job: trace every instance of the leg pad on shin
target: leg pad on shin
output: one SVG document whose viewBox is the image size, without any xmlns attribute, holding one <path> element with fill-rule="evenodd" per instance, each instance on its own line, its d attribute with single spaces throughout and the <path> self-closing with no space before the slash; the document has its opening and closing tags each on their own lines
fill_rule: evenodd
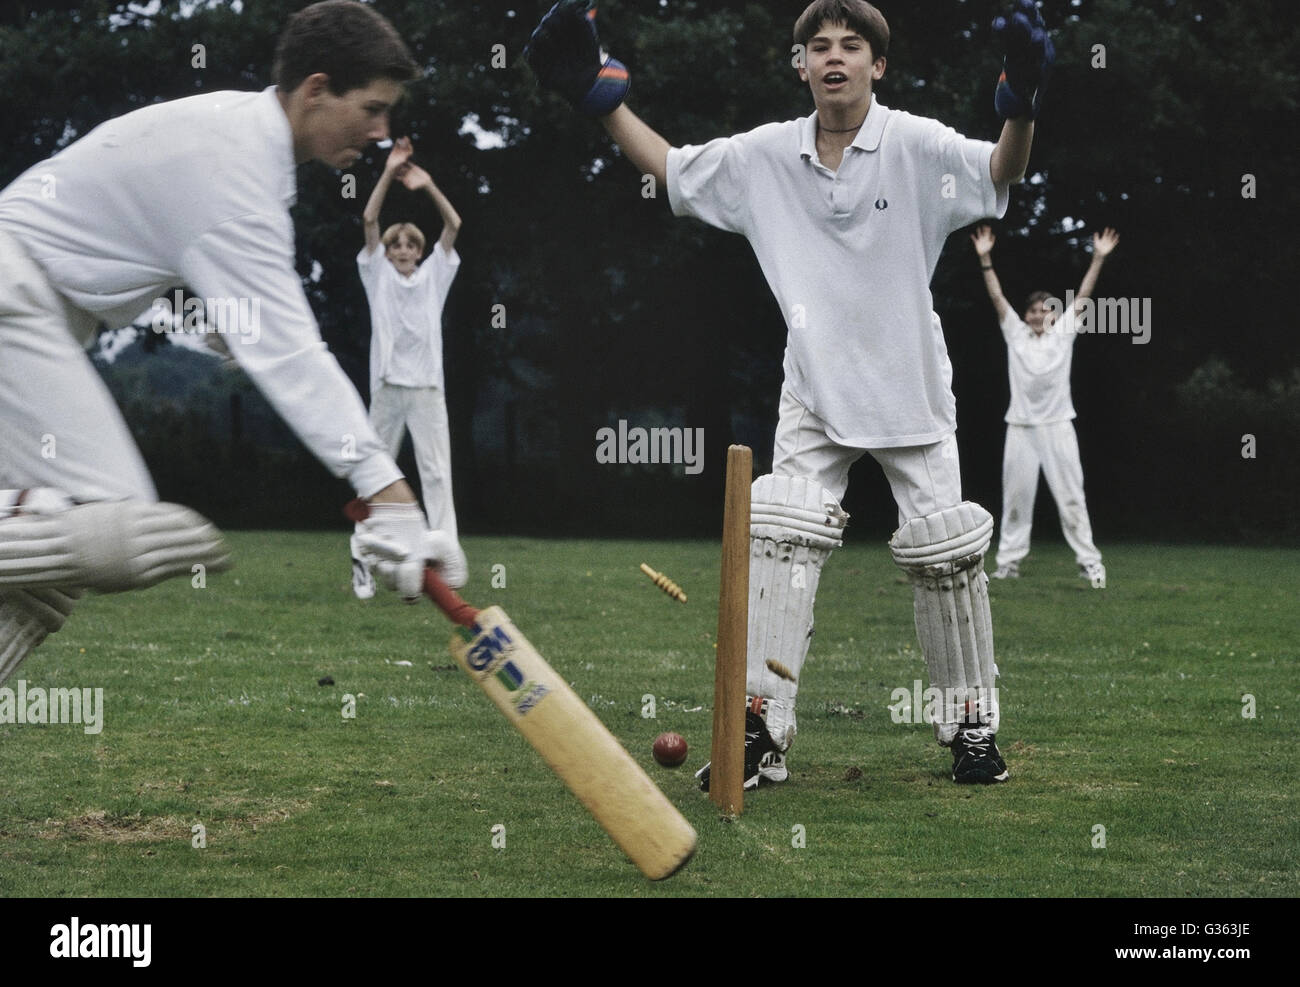
<svg viewBox="0 0 1300 987">
<path fill-rule="evenodd" d="M 229 556 L 221 535 L 211 523 L 195 512 L 180 505 L 129 500 L 99 502 L 77 505 L 65 500 L 0 515 L 0 587 L 53 588 L 85 587 L 106 593 L 146 587 L 173 576 L 189 576 L 199 564 L 210 572 L 229 568 Z"/>
<path fill-rule="evenodd" d="M 914 587 L 914 611 L 918 636 L 932 685 L 944 695 L 942 710 L 933 727 L 941 744 L 950 745 L 961 726 L 977 722 L 996 734 L 999 718 L 992 627 L 983 559 L 991 540 L 993 519 L 979 504 L 968 502 L 905 522 L 894 535 L 890 546 L 897 564 L 907 572 Z"/>
<path fill-rule="evenodd" d="M 0 686 L 4 683 L 27 656 L 50 634 L 60 629 L 81 594 L 79 590 L 65 592 L 57 589 L 37 589 L 29 591 L 20 590 L 0 593 Z"/>
<path fill-rule="evenodd" d="M 839 546 L 848 517 L 833 494 L 812 478 L 768 475 L 755 479 L 751 492 L 751 561 L 750 565 L 747 679 L 747 694 L 766 702 L 765 721 L 774 742 L 782 751 L 788 748 L 795 735 L 794 705 L 798 678 L 813 632 L 813 608 L 821 569 L 833 548 Z"/>
</svg>

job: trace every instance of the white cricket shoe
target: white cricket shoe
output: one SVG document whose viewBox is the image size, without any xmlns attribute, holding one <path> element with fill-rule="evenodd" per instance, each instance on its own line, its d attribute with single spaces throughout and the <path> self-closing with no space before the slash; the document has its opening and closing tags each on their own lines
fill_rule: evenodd
<svg viewBox="0 0 1300 987">
<path fill-rule="evenodd" d="M 1089 580 L 1093 589 L 1106 589 L 1106 569 L 1100 561 L 1080 565 L 1080 577 Z"/>
<path fill-rule="evenodd" d="M 352 570 L 352 590 L 358 599 L 369 599 L 375 596 L 375 582 L 369 566 L 361 559 L 362 553 L 358 543 L 357 535 L 351 535 L 350 547 Z"/>
<path fill-rule="evenodd" d="M 998 579 L 1014 579 L 1020 577 L 1020 571 L 1018 562 L 1012 562 L 999 565 L 989 578 Z"/>
</svg>

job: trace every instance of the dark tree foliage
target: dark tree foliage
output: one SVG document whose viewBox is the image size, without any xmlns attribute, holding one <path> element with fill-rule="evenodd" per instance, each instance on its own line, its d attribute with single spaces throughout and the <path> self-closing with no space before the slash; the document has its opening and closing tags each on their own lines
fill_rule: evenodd
<svg viewBox="0 0 1300 987">
<path fill-rule="evenodd" d="M 463 215 L 462 268 L 443 318 L 457 498 L 467 529 L 688 534 L 717 529 L 723 452 L 731 440 L 752 443 L 760 470 L 770 463 L 785 326 L 746 242 L 670 214 L 664 188 L 648 197 L 642 179 L 597 126 L 537 89 L 519 53 L 548 3 L 382 0 L 374 5 L 399 27 L 425 72 L 392 120 Z M 1075 349 L 1074 391 L 1087 485 L 1099 542 L 1120 536 L 1231 537 L 1298 530 L 1287 492 L 1297 488 L 1297 337 L 1287 291 L 1296 270 L 1299 17 L 1285 0 L 1044 0 L 1059 54 L 1026 183 L 1013 189 L 1008 215 L 998 223 L 997 266 L 1012 303 L 1040 286 L 1059 294 L 1079 284 L 1092 231 L 1115 225 L 1123 241 L 1101 276 L 1099 296 L 1151 299 L 1152 333 L 1146 346 L 1121 336 L 1081 337 Z M 105 119 L 150 102 L 219 89 L 267 86 L 278 27 L 303 2 L 163 3 L 156 13 L 106 1 L 6 5 L 0 15 L 0 78 L 10 109 L 0 120 L 0 180 L 5 182 Z M 632 107 L 675 144 L 696 143 L 811 112 L 811 98 L 792 68 L 791 28 L 804 2 L 610 0 L 599 7 L 602 39 L 633 71 Z M 894 37 L 880 102 L 941 120 L 969 136 L 995 140 L 1001 127 L 991 104 L 999 63 L 988 26 L 1003 4 L 986 0 L 883 1 Z M 347 176 L 313 163 L 299 170 L 298 266 L 327 342 L 364 394 L 370 325 L 353 259 L 362 241 L 360 213 L 387 153 L 374 148 Z M 1005 351 L 965 231 L 951 238 L 932 286 L 954 364 L 966 494 L 997 511 L 1006 388 Z M 261 464 L 239 471 L 248 496 L 225 501 L 225 521 L 284 523 L 265 506 L 273 500 L 310 505 L 304 521 L 327 523 L 340 490 L 289 440 L 263 429 L 230 459 Z M 185 447 L 230 449 L 230 391 L 243 388 L 242 408 L 256 409 L 256 393 L 201 360 L 167 361 L 194 386 L 162 409 L 136 374 L 123 398 L 134 421 L 190 409 L 209 426 L 185 425 Z M 680 467 L 597 465 L 595 431 L 618 422 L 705 428 L 707 469 L 686 477 Z M 203 458 L 178 452 L 182 430 L 153 425 L 136 429 L 165 495 L 174 489 L 204 508 Z M 856 469 L 847 504 L 859 532 L 888 533 L 896 518 L 886 485 L 869 458 Z M 436 238 L 439 218 L 428 201 L 394 188 L 381 222 L 411 219 Z M 1047 492 L 1038 498 L 1044 535 L 1056 526 Z M 1244 435 L 1256 437 L 1256 459 L 1243 458 Z M 206 67 L 193 68 L 193 45 L 204 45 Z M 495 137 L 481 147 L 468 121 Z"/>
</svg>

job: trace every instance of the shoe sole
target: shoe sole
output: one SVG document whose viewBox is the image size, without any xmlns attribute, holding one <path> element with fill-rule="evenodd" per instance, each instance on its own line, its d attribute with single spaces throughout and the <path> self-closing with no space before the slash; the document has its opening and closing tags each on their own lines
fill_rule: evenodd
<svg viewBox="0 0 1300 987">
<path fill-rule="evenodd" d="M 746 781 L 743 787 L 747 790 L 756 789 L 763 780 L 775 783 L 785 782 L 788 778 L 789 774 L 787 767 L 782 766 L 778 768 L 763 768 L 754 776 Z"/>
<path fill-rule="evenodd" d="M 993 784 L 1009 781 L 1009 771 L 1005 770 L 998 775 L 990 775 L 986 772 L 972 772 L 959 778 L 955 773 L 952 778 L 953 782 L 957 784 Z"/>
<path fill-rule="evenodd" d="M 788 769 L 782 767 L 778 769 L 766 768 L 760 770 L 758 774 L 746 779 L 743 785 L 743 790 L 754 790 L 759 786 L 760 782 L 765 780 L 770 782 L 777 783 L 787 781 L 789 774 Z M 695 776 L 697 780 L 701 780 L 702 769 Z M 710 790 L 702 784 L 700 789 L 706 792 Z"/>
</svg>

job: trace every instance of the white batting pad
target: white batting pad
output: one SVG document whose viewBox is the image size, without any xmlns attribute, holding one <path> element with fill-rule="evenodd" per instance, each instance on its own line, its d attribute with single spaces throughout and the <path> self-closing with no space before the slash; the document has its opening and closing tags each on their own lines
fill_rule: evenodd
<svg viewBox="0 0 1300 987">
<path fill-rule="evenodd" d="M 229 567 L 228 551 L 217 529 L 197 513 L 181 505 L 125 500 L 87 504 L 32 514 L 25 502 L 22 513 L 0 518 L 0 587 L 84 587 L 107 593 L 150 586 L 166 578 L 191 575 L 196 564 L 208 571 L 220 571 Z"/>
<path fill-rule="evenodd" d="M 848 518 L 833 495 L 812 478 L 768 475 L 755 479 L 751 491 L 751 546 L 747 673 L 747 693 L 767 699 L 766 724 L 775 744 L 783 751 L 792 743 L 796 730 L 794 707 L 799 678 L 813 632 L 813 612 L 820 571 L 832 549 L 842 544 L 842 534 Z M 769 659 L 787 668 L 796 681 L 789 681 L 766 666 Z"/>
<path fill-rule="evenodd" d="M 53 588 L 29 591 L 20 590 L 0 593 L 0 686 L 6 681 L 30 652 L 36 648 L 48 635 L 60 629 L 80 594 L 79 590 L 66 593 Z"/>
<path fill-rule="evenodd" d="M 990 543 L 993 519 L 986 510 L 969 501 L 933 514 L 908 520 L 894 535 L 890 544 L 896 563 L 908 573 L 914 588 L 914 611 L 918 637 L 926 661 L 931 686 L 943 692 L 942 713 L 933 725 L 940 744 L 949 745 L 962 724 L 968 722 L 968 702 L 981 723 L 996 733 L 999 720 L 992 627 L 983 559 Z"/>
<path fill-rule="evenodd" d="M 751 538 L 765 538 L 796 543 L 829 550 L 842 545 L 842 535 L 848 516 L 840 507 L 835 496 L 811 478 L 767 474 L 755 480 L 751 489 Z"/>
</svg>

